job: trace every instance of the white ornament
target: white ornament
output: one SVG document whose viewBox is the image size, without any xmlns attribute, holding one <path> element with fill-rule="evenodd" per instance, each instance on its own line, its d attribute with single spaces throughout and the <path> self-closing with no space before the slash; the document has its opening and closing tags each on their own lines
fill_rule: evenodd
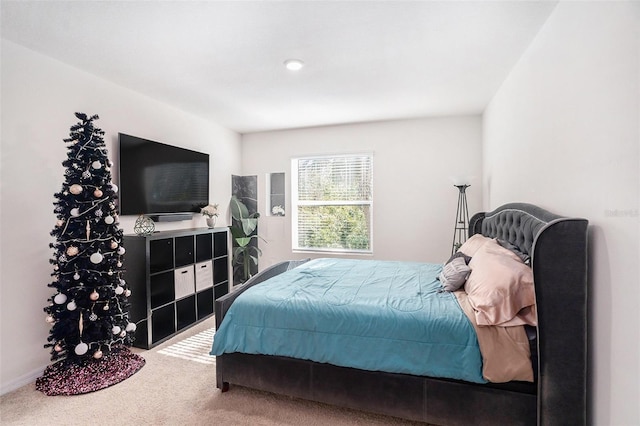
<svg viewBox="0 0 640 426">
<path fill-rule="evenodd" d="M 103 354 L 104 353 L 100 350 L 96 350 L 98 351 L 94 352 L 93 357 L 94 359 L 98 359 L 102 358 Z"/>
<path fill-rule="evenodd" d="M 98 264 L 102 262 L 103 258 L 102 254 L 98 252 L 94 253 L 90 256 L 90 261 L 95 264 Z"/>
<path fill-rule="evenodd" d="M 102 168 L 102 164 L 97 160 L 92 163 L 92 168 L 97 170 Z"/>
<path fill-rule="evenodd" d="M 126 285 L 126 281 L 124 279 L 120 278 L 119 281 L 122 286 Z"/>
<path fill-rule="evenodd" d="M 113 191 L 113 192 L 117 193 L 118 191 L 118 186 L 112 183 L 110 185 Z"/>
<path fill-rule="evenodd" d="M 80 214 L 79 208 L 72 208 L 70 212 L 71 216 L 76 217 L 78 217 Z"/>
<path fill-rule="evenodd" d="M 126 297 L 129 297 L 131 295 L 131 291 L 128 289 L 127 289 L 124 294 L 125 294 Z"/>
<path fill-rule="evenodd" d="M 72 301 L 67 304 L 67 309 L 70 311 L 72 311 L 76 309 L 77 307 L 76 303 L 73 301 Z"/>
<path fill-rule="evenodd" d="M 124 288 L 120 286 L 117 286 L 115 289 L 115 293 L 118 295 L 120 295 L 124 292 Z"/>
<path fill-rule="evenodd" d="M 125 337 L 126 335 L 126 331 L 122 330 L 120 334 L 120 337 Z"/>
<path fill-rule="evenodd" d="M 112 329 L 112 333 L 115 335 L 119 334 L 121 332 L 121 328 L 119 326 L 115 325 Z"/>
<path fill-rule="evenodd" d="M 62 226 L 64 223 L 64 221 L 60 219 L 58 221 L 57 219 L 56 226 L 61 227 L 62 227 Z"/>
<path fill-rule="evenodd" d="M 107 216 L 104 218 L 104 222 L 109 225 L 114 223 L 114 219 L 113 216 Z"/>
<path fill-rule="evenodd" d="M 126 329 L 127 332 L 134 332 L 137 328 L 136 324 L 131 322 L 127 324 Z"/>
<path fill-rule="evenodd" d="M 80 275 L 76 272 L 73 276 L 74 281 L 75 280 L 79 280 L 80 279 Z"/>
<path fill-rule="evenodd" d="M 54 323 L 55 321 L 54 317 L 50 315 L 48 315 L 45 319 L 47 323 Z"/>
<path fill-rule="evenodd" d="M 117 267 L 122 267 L 122 262 L 120 261 L 117 262 Z"/>
<path fill-rule="evenodd" d="M 67 298 L 67 296 L 66 295 L 62 293 L 58 293 L 54 298 L 54 302 L 57 304 L 62 304 L 66 302 Z"/>
<path fill-rule="evenodd" d="M 119 255 L 123 255 L 126 251 L 124 247 L 120 246 L 117 251 L 117 252 Z"/>
<path fill-rule="evenodd" d="M 85 343 L 82 342 L 77 345 L 76 346 L 74 350 L 77 355 L 85 355 L 88 350 L 88 345 Z"/>
</svg>

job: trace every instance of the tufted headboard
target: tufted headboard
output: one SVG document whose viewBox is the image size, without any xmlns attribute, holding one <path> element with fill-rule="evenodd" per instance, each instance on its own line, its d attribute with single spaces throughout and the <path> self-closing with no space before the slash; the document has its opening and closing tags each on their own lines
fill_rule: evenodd
<svg viewBox="0 0 640 426">
<path fill-rule="evenodd" d="M 471 235 L 479 233 L 492 238 L 497 238 L 508 241 L 518 247 L 524 252 L 531 255 L 534 241 L 540 231 L 554 221 L 566 219 L 561 216 L 553 214 L 539 207 L 530 204 L 522 203 L 506 204 L 489 213 L 480 213 L 473 216 L 470 220 L 469 231 Z"/>
<path fill-rule="evenodd" d="M 588 221 L 584 219 L 562 217 L 530 204 L 522 203 L 510 203 L 489 212 L 475 214 L 469 221 L 469 236 L 479 233 L 489 237 L 507 240 L 532 257 L 531 267 L 533 271 L 538 319 L 537 333 L 538 361 L 538 424 L 546 424 L 545 419 L 565 419 L 564 424 L 586 424 L 587 384 L 587 233 Z"/>
</svg>

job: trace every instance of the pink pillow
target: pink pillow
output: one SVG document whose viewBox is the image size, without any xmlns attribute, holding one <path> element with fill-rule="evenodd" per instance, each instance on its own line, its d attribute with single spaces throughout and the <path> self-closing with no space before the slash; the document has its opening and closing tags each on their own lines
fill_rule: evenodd
<svg viewBox="0 0 640 426">
<path fill-rule="evenodd" d="M 469 265 L 472 271 L 467 280 L 464 287 L 471 305 L 474 309 L 478 325 L 506 325 L 510 326 L 528 324 L 535 326 L 537 322 L 535 316 L 529 313 L 534 312 L 535 296 L 532 269 L 526 265 L 512 252 L 500 246 L 494 239 L 482 245 L 474 254 Z M 523 315 L 517 316 L 522 311 Z"/>
<path fill-rule="evenodd" d="M 488 241 L 491 241 L 492 239 L 481 234 L 475 234 L 466 240 L 458 250 L 460 252 L 464 253 L 465 255 L 473 257 L 477 250 Z"/>
</svg>

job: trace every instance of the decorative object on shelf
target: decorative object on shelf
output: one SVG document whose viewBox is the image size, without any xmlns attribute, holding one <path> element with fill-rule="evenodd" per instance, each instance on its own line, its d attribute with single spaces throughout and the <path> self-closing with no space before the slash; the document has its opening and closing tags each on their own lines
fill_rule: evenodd
<svg viewBox="0 0 640 426">
<path fill-rule="evenodd" d="M 138 235 L 144 236 L 152 234 L 155 230 L 155 225 L 152 219 L 145 215 L 140 215 L 136 220 L 134 226 L 134 232 Z"/>
<path fill-rule="evenodd" d="M 258 223 L 259 213 L 256 212 L 250 215 L 246 206 L 234 195 L 231 200 L 231 213 L 233 221 L 233 225 L 229 227 L 236 246 L 233 252 L 233 263 L 242 266 L 242 271 L 241 282 L 245 282 L 250 278 L 251 272 L 251 263 L 258 265 L 258 258 L 262 253 L 258 246 L 250 244 L 253 239 L 261 238 L 255 233 Z"/>
<path fill-rule="evenodd" d="M 272 216 L 285 216 L 285 211 L 284 207 L 280 205 L 277 205 L 272 208 Z"/>
<path fill-rule="evenodd" d="M 468 235 L 469 216 L 466 195 L 466 189 L 471 185 L 464 184 L 459 185 L 453 185 L 459 190 L 458 203 L 454 231 L 452 247 L 452 254 L 454 254 L 466 240 Z"/>
<path fill-rule="evenodd" d="M 214 228 L 215 226 L 216 220 L 218 216 L 218 204 L 209 204 L 201 209 L 201 214 L 206 217 L 206 223 L 209 228 Z"/>
<path fill-rule="evenodd" d="M 102 130 L 93 125 L 98 116 L 75 113 L 80 122 L 70 128 L 69 138 L 64 140 L 67 145 L 67 157 L 62 164 L 66 168 L 61 191 L 55 194 L 54 212 L 57 216 L 56 225 L 50 234 L 57 240 L 49 246 L 55 251 L 49 262 L 53 265 L 52 279 L 47 285 L 55 290 L 44 310 L 47 315 L 45 320 L 51 327 L 45 348 L 50 348 L 51 358 L 55 363 L 46 368 L 43 375 L 36 380 L 36 389 L 48 395 L 73 395 L 94 391 L 122 381 L 140 369 L 145 363 L 144 359 L 128 350 L 134 339 L 133 333 L 114 336 L 108 330 L 118 325 L 124 329 L 129 323 L 127 295 L 115 292 L 117 286 L 129 287 L 121 278 L 124 271 L 121 245 L 123 233 L 117 220 L 116 189 L 111 183 L 110 165 Z M 113 220 L 108 221 L 101 218 L 105 214 Z M 77 283 L 80 277 L 87 285 Z M 119 250 L 112 249 L 113 242 Z M 99 314 L 94 314 L 100 306 Z"/>
</svg>

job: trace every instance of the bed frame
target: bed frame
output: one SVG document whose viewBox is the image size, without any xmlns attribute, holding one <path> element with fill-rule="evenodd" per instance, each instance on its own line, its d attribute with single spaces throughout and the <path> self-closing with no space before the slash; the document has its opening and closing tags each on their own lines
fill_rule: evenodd
<svg viewBox="0 0 640 426">
<path fill-rule="evenodd" d="M 503 384 L 475 384 L 454 380 L 380 372 L 366 371 L 283 357 L 234 353 L 218 356 L 216 362 L 217 386 L 224 392 L 232 384 L 325 403 L 439 425 L 584 425 L 587 421 L 587 220 L 561 217 L 531 204 L 513 203 L 502 206 L 491 212 L 475 214 L 470 220 L 469 235 L 478 233 L 507 240 L 531 256 L 536 295 L 538 318 L 537 337 L 532 355 L 534 361 L 535 383 L 514 382 Z M 216 327 L 220 325 L 230 305 L 246 289 L 306 261 L 288 261 L 272 266 L 254 277 L 235 291 L 215 301 Z"/>
</svg>

